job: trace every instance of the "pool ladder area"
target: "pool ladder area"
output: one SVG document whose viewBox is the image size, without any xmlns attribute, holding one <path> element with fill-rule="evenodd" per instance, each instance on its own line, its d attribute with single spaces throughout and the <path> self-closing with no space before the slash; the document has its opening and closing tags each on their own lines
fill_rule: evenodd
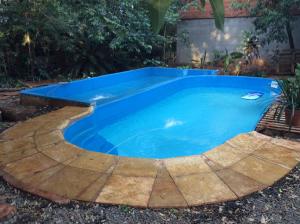
<svg viewBox="0 0 300 224">
<path fill-rule="evenodd" d="M 104 138 L 99 135 L 98 135 L 94 133 L 98 133 L 95 130 L 96 127 L 91 127 L 77 134 L 70 139 L 69 140 L 71 143 L 79 146 L 86 149 L 99 152 L 105 153 L 109 151 L 114 148 L 116 147 Z"/>
</svg>

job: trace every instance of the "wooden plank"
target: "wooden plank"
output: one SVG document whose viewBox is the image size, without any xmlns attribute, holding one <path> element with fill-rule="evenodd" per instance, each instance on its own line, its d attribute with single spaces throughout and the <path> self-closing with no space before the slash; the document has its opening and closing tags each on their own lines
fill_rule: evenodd
<svg viewBox="0 0 300 224">
<path fill-rule="evenodd" d="M 284 131 L 293 133 L 298 134 L 300 134 L 300 127 L 291 127 L 291 130 L 289 127 L 285 122 L 285 117 L 284 113 L 280 118 L 279 121 L 276 117 L 274 120 L 274 115 L 277 105 L 275 104 L 268 110 L 262 119 L 261 119 L 256 128 L 256 130 L 261 131 L 259 130 L 264 130 L 268 129 L 271 130 Z"/>
</svg>

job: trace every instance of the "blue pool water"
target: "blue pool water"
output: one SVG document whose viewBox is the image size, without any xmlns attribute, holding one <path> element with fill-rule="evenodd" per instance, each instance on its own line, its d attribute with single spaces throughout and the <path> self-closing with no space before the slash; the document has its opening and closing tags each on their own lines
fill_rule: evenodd
<svg viewBox="0 0 300 224">
<path fill-rule="evenodd" d="M 93 113 L 74 122 L 64 130 L 65 139 L 71 143 L 88 150 L 116 155 L 129 157 L 150 158 L 160 159 L 201 154 L 225 142 L 236 135 L 254 130 L 258 122 L 280 92 L 277 83 L 270 79 L 245 77 L 217 76 L 217 71 L 211 70 L 178 69 L 160 68 L 146 68 L 67 83 L 47 86 L 22 91 L 21 94 L 83 103 L 89 105 L 94 105 Z"/>
<path fill-rule="evenodd" d="M 270 87 L 273 81 L 269 79 L 242 77 L 218 76 L 207 76 L 191 76 L 167 81 L 141 92 L 101 105 L 96 106 L 92 114 L 75 122 L 65 130 L 65 138 L 72 143 L 88 150 L 128 157 L 151 158 L 160 159 L 201 154 L 225 142 L 229 139 L 239 134 L 255 130 L 256 125 L 266 110 L 271 104 L 279 93 L 279 89 Z M 241 99 L 245 95 L 259 92 L 259 98 L 254 100 Z"/>
<path fill-rule="evenodd" d="M 254 130 L 256 125 L 265 109 L 265 105 L 269 104 L 273 98 L 267 95 L 255 101 L 240 100 L 242 96 L 251 90 L 247 90 L 224 88 L 206 88 L 193 88 L 183 90 L 159 102 L 155 103 L 136 112 L 124 117 L 113 123 L 108 125 L 97 131 L 93 132 L 94 139 L 100 139 L 104 138 L 106 142 L 110 143 L 105 150 L 109 153 L 130 157 L 157 158 L 164 158 L 194 155 L 202 153 L 218 145 L 242 132 L 248 132 Z M 102 147 L 92 140 L 84 143 L 86 148 L 95 149 L 100 146 L 97 150 L 101 151 Z"/>
</svg>

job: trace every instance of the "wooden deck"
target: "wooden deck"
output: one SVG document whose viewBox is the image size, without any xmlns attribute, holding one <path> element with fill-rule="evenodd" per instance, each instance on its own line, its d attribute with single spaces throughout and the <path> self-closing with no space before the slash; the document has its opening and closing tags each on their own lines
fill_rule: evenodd
<svg viewBox="0 0 300 224">
<path fill-rule="evenodd" d="M 285 122 L 285 117 L 284 112 L 278 121 L 278 118 L 275 118 L 274 115 L 276 108 L 277 105 L 275 104 L 269 109 L 259 123 L 256 128 L 256 131 L 263 131 L 268 129 L 271 130 L 281 131 L 288 132 L 296 134 L 300 134 L 300 127 L 291 127 L 291 130 L 289 127 Z"/>
<path fill-rule="evenodd" d="M 280 74 L 284 74 L 288 75 L 295 74 L 295 68 L 297 63 L 300 63 L 300 50 L 298 49 L 290 50 L 292 49 L 287 49 L 285 50 L 281 50 L 279 54 L 279 57 L 277 65 L 277 73 Z"/>
</svg>

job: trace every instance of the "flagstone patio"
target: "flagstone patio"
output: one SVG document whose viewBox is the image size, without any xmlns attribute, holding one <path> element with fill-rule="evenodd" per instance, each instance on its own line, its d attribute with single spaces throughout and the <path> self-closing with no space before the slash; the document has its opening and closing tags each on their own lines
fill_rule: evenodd
<svg viewBox="0 0 300 224">
<path fill-rule="evenodd" d="M 0 137 L 0 173 L 5 180 L 16 187 L 59 203 L 66 203 L 70 200 L 76 200 L 110 204 L 124 204 L 139 207 L 161 208 L 168 207 L 185 207 L 234 200 L 270 186 L 287 174 L 300 161 L 300 143 L 286 140 L 273 138 L 254 132 L 239 135 L 223 144 L 201 155 L 159 160 L 128 158 L 87 151 L 65 141 L 62 133 L 64 128 L 71 122 L 90 113 L 92 108 L 70 106 L 18 124 L 2 133 Z"/>
</svg>

